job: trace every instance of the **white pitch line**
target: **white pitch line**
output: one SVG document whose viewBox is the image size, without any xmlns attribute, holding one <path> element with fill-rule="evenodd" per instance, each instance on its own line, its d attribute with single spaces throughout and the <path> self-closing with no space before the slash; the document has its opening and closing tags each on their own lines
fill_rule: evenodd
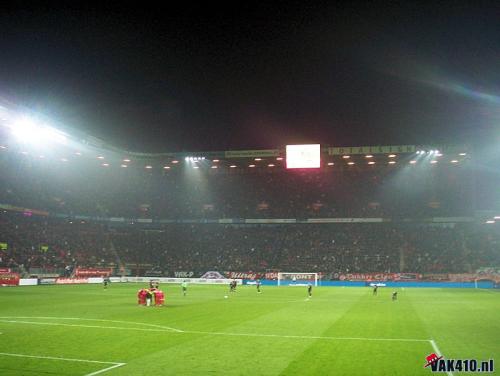
<svg viewBox="0 0 500 376">
<path fill-rule="evenodd" d="M 179 330 L 166 329 L 134 328 L 127 327 L 105 326 L 94 325 L 74 324 L 59 323 L 39 322 L 31 321 L 9 320 L 0 320 L 0 322 L 7 323 L 11 323 L 28 324 L 35 325 L 58 326 L 71 327 L 94 328 L 103 329 L 126 330 L 136 331 L 159 332 L 174 332 L 183 333 Z"/>
<path fill-rule="evenodd" d="M 111 366 L 85 375 L 86 376 L 92 376 L 100 374 L 108 371 L 112 369 L 126 365 L 126 363 L 110 362 L 91 360 L 78 359 L 70 358 L 55 357 L 47 356 L 39 356 L 23 354 L 9 353 L 0 353 L 0 356 L 22 357 L 27 358 L 45 359 L 50 360 L 66 361 L 77 362 L 91 363 L 102 364 L 111 364 Z"/>
<path fill-rule="evenodd" d="M 124 365 L 126 365 L 126 363 L 116 363 L 114 365 L 92 373 L 87 374 L 84 376 L 92 376 L 100 374 L 108 371 L 112 369 L 120 367 Z"/>
<path fill-rule="evenodd" d="M 25 324 L 34 325 L 62 326 L 69 327 L 82 327 L 87 328 L 110 329 L 128 330 L 147 331 L 172 333 L 187 334 L 198 334 L 209 335 L 230 336 L 253 337 L 283 338 L 292 339 L 344 340 L 378 341 L 414 342 L 429 342 L 429 339 L 387 338 L 378 338 L 356 337 L 342 337 L 320 336 L 310 336 L 288 335 L 268 334 L 246 333 L 211 332 L 203 331 L 192 331 L 188 330 L 172 332 L 172 330 L 139 328 L 115 327 L 91 325 L 56 323 L 37 322 L 31 321 L 7 320 L 0 320 L 0 322 Z"/>
<path fill-rule="evenodd" d="M 442 354 L 439 349 L 436 343 L 433 339 L 429 340 L 434 350 L 438 356 L 442 356 Z M 453 373 L 449 371 L 446 371 L 447 375 L 452 376 L 453 376 Z"/>
<path fill-rule="evenodd" d="M 67 320 L 88 321 L 107 322 L 139 325 L 152 327 L 157 328 L 170 330 L 178 332 L 182 332 L 182 330 L 166 326 L 154 325 L 156 324 L 141 323 L 126 321 L 114 320 L 100 319 L 78 318 L 59 317 L 55 317 L 25 316 L 26 317 L 18 316 L 1 316 L 0 319 L 38 319 L 61 320 Z"/>
<path fill-rule="evenodd" d="M 427 342 L 430 340 L 424 339 L 416 339 L 394 338 L 376 338 L 354 337 L 343 337 L 321 336 L 309 336 L 289 335 L 267 334 L 243 333 L 212 332 L 196 331 L 192 331 L 186 330 L 181 333 L 188 334 L 203 334 L 210 335 L 233 336 L 258 337 L 285 338 L 292 339 L 312 339 L 335 340 L 351 340 L 374 341 L 389 341 L 412 342 Z"/>
</svg>

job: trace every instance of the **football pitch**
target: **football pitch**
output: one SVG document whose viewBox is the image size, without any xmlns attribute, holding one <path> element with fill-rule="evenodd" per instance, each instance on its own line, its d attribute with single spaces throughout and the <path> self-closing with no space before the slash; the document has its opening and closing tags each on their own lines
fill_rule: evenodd
<svg viewBox="0 0 500 376">
<path fill-rule="evenodd" d="M 398 301 L 391 301 L 392 289 L 380 288 L 376 297 L 370 288 L 314 287 L 312 299 L 308 299 L 306 287 L 263 287 L 260 295 L 254 286 L 238 286 L 236 293 L 229 293 L 227 286 L 210 286 L 190 285 L 184 298 L 179 285 L 161 285 L 166 294 L 166 307 L 146 307 L 137 305 L 136 291 L 146 284 L 115 284 L 104 290 L 102 285 L 48 286 L 0 288 L 0 375 L 298 375 L 432 375 L 431 369 L 424 367 L 427 355 L 434 353 L 456 359 L 495 360 L 495 375 L 500 367 L 500 292 L 469 289 L 398 289 Z"/>
</svg>

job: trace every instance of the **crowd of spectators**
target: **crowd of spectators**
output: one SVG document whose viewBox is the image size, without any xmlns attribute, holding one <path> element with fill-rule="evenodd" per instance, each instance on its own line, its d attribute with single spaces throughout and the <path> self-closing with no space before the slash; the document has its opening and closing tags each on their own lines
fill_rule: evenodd
<svg viewBox="0 0 500 376">
<path fill-rule="evenodd" d="M 290 272 L 319 272 L 332 273 L 377 272 L 454 273 L 472 272 L 482 266 L 500 266 L 500 235 L 490 227 L 473 223 L 450 225 L 375 223 L 325 224 L 276 224 L 254 225 L 192 224 L 170 224 L 157 229 L 146 229 L 133 225 L 117 227 L 101 224 L 75 222 L 35 217 L 26 217 L 20 214 L 3 213 L 0 217 L 1 242 L 8 243 L 8 250 L 1 253 L 0 266 L 29 268 L 96 267 L 108 266 L 113 267 L 125 266 L 135 274 L 142 274 L 151 269 L 160 270 L 166 275 L 176 271 L 253 271 L 280 270 Z"/>
<path fill-rule="evenodd" d="M 377 217 L 406 218 L 441 216 L 464 216 L 472 214 L 472 181 L 465 167 L 457 166 L 431 166 L 394 167 L 387 165 L 368 169 L 356 167 L 343 169 L 335 167 L 304 171 L 291 171 L 278 166 L 274 168 L 214 169 L 206 167 L 195 170 L 182 162 L 168 170 L 148 170 L 132 166 L 127 168 L 71 163 L 45 163 L 37 160 L 8 158 L 5 153 L 0 156 L 3 183 L 0 187 L 0 203 L 73 215 L 166 219 L 195 218 L 301 218 L 324 217 Z"/>
</svg>

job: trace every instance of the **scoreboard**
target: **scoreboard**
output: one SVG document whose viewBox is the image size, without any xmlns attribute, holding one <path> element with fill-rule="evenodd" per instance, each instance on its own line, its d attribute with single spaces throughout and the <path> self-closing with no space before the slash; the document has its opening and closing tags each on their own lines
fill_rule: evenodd
<svg viewBox="0 0 500 376">
<path fill-rule="evenodd" d="M 302 145 L 286 145 L 286 165 L 287 169 L 308 168 L 321 168 L 321 162 L 320 153 L 321 151 L 320 144 L 306 144 Z"/>
</svg>

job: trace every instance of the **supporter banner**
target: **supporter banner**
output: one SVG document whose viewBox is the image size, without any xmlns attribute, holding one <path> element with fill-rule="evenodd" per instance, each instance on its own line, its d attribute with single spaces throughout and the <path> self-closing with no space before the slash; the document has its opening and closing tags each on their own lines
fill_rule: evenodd
<svg viewBox="0 0 500 376">
<path fill-rule="evenodd" d="M 328 155 L 336 155 L 359 154 L 377 154 L 400 153 L 413 153 L 417 151 L 417 146 L 413 145 L 394 145 L 390 146 L 372 146 L 350 147 L 328 147 Z"/>
<path fill-rule="evenodd" d="M 449 275 L 447 274 L 431 273 L 427 273 L 422 275 L 422 280 L 427 281 L 449 281 Z"/>
<path fill-rule="evenodd" d="M 4 242 L 0 242 L 0 251 L 7 251 L 8 249 L 8 243 Z"/>
<path fill-rule="evenodd" d="M 482 267 L 478 269 L 477 269 L 476 273 L 479 274 L 496 274 L 500 275 L 500 267 Z"/>
<path fill-rule="evenodd" d="M 245 150 L 229 151 L 225 151 L 224 153 L 226 158 L 238 158 L 261 157 L 276 157 L 280 156 L 280 152 L 279 149 L 270 149 L 266 150 Z"/>
<path fill-rule="evenodd" d="M 112 272 L 112 268 L 77 268 L 75 271 L 75 276 L 78 277 L 109 277 Z"/>
<path fill-rule="evenodd" d="M 40 278 L 39 280 L 39 284 L 42 285 L 49 285 L 56 284 L 56 278 Z"/>
<path fill-rule="evenodd" d="M 206 279 L 225 279 L 225 277 L 220 273 L 216 271 L 208 271 L 199 278 Z"/>
<path fill-rule="evenodd" d="M 15 273 L 0 273 L 0 286 L 17 286 L 19 283 L 19 278 L 20 280 L 19 274 Z"/>
<path fill-rule="evenodd" d="M 457 274 L 448 274 L 450 282 L 472 282 L 476 280 L 477 278 L 476 274 L 468 273 L 461 273 Z"/>
<path fill-rule="evenodd" d="M 339 276 L 339 280 L 354 281 L 384 281 L 393 280 L 394 278 L 394 274 L 392 273 L 349 273 L 345 274 L 340 274 Z"/>
<path fill-rule="evenodd" d="M 84 284 L 88 283 L 88 278 L 57 278 L 55 282 L 57 283 L 55 284 Z"/>
<path fill-rule="evenodd" d="M 394 280 L 397 281 L 415 281 L 420 280 L 421 275 L 414 273 L 398 273 L 394 274 Z"/>
<path fill-rule="evenodd" d="M 0 268 L 0 273 L 10 273 L 11 271 L 11 269 L 9 268 Z"/>
</svg>

